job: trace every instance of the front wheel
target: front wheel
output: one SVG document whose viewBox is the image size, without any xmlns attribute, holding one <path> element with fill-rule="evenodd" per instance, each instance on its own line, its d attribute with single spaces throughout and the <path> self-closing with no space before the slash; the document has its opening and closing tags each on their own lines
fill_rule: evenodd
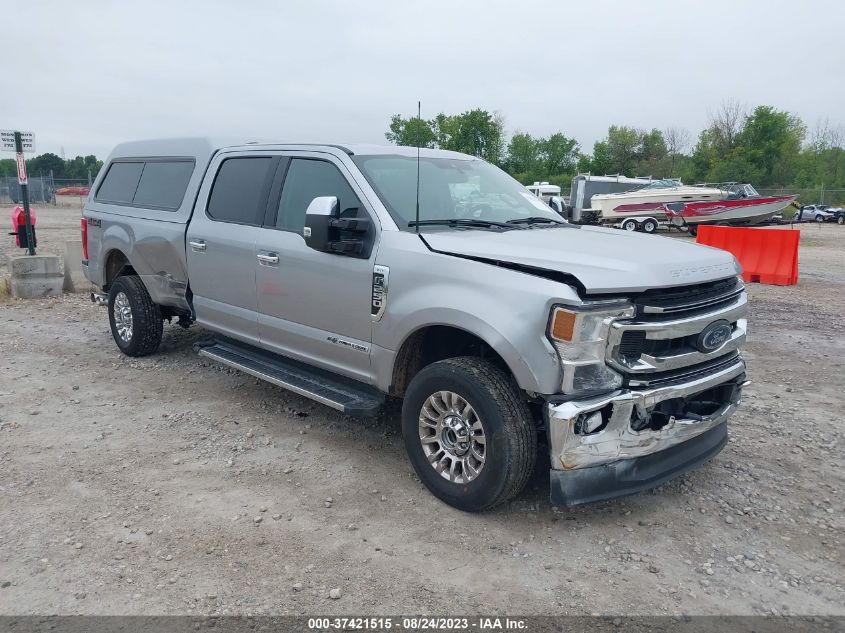
<svg viewBox="0 0 845 633">
<path fill-rule="evenodd" d="M 634 220 L 627 220 L 622 223 L 621 228 L 626 231 L 633 232 L 638 229 L 638 223 Z"/>
<path fill-rule="evenodd" d="M 837 223 L 838 225 L 842 225 L 845 224 L 845 216 L 840 215 L 837 219 Z"/>
<path fill-rule="evenodd" d="M 537 447 L 537 431 L 527 406 L 520 396 L 519 390 L 507 374 L 489 361 L 472 357 L 461 357 L 436 362 L 426 367 L 415 376 L 406 391 L 402 411 L 403 438 L 409 458 L 419 478 L 436 497 L 461 510 L 473 512 L 482 511 L 514 498 L 524 487 L 534 469 Z"/>
<path fill-rule="evenodd" d="M 815 221 L 818 223 L 823 223 L 825 219 L 824 216 L 820 215 L 818 215 L 815 217 Z"/>
<path fill-rule="evenodd" d="M 109 290 L 108 309 L 111 330 L 114 340 L 121 351 L 129 356 L 138 357 L 154 353 L 159 347 L 163 333 L 163 320 L 159 306 L 153 302 L 146 288 L 138 276 L 129 275 L 120 277 L 113 282 Z"/>
</svg>

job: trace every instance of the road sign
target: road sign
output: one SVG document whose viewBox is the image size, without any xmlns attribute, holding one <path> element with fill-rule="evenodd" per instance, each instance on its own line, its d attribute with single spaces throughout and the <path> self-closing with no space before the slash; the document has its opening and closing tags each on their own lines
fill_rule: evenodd
<svg viewBox="0 0 845 633">
<path fill-rule="evenodd" d="M 25 158 L 23 153 L 16 154 L 17 171 L 19 184 L 24 185 L 28 184 L 28 179 L 27 179 Z"/>
<path fill-rule="evenodd" d="M 15 130 L 0 130 L 0 150 L 5 151 L 14 152 L 16 151 L 15 140 Z M 35 152 L 35 140 L 33 132 L 21 132 L 21 140 L 24 153 L 25 152 L 31 153 Z"/>
</svg>

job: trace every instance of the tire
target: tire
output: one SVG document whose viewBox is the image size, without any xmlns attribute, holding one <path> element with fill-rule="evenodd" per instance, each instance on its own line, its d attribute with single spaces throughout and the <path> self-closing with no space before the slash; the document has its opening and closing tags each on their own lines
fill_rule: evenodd
<svg viewBox="0 0 845 633">
<path fill-rule="evenodd" d="M 657 222 L 652 219 L 646 219 L 642 224 L 642 231 L 648 234 L 653 234 L 657 229 Z"/>
<path fill-rule="evenodd" d="M 815 220 L 818 223 L 822 223 L 825 221 L 824 216 L 820 215 L 816 215 Z"/>
<path fill-rule="evenodd" d="M 403 438 L 409 458 L 422 482 L 437 498 L 454 507 L 467 512 L 480 512 L 510 500 L 521 492 L 533 472 L 537 450 L 537 429 L 516 385 L 506 373 L 488 361 L 473 357 L 460 357 L 436 362 L 426 367 L 413 378 L 405 394 L 402 411 Z M 460 450 L 460 437 L 469 438 L 462 462 L 450 451 Z M 484 440 L 480 449 L 475 438 Z M 483 460 L 480 466 L 477 457 L 483 453 Z M 446 477 L 435 468 L 440 466 Z M 448 415 L 457 411 L 464 415 Z M 472 408 L 468 414 L 465 404 Z M 423 442 L 423 435 L 431 441 Z M 461 436 L 461 430 L 470 432 Z"/>
<path fill-rule="evenodd" d="M 638 230 L 638 223 L 634 220 L 627 220 L 622 223 L 621 228 L 626 231 L 633 232 Z"/>
<path fill-rule="evenodd" d="M 697 232 L 698 232 L 697 226 L 688 226 L 688 234 L 694 237 L 697 236 Z"/>
<path fill-rule="evenodd" d="M 163 332 L 163 320 L 159 306 L 153 302 L 146 288 L 138 276 L 132 275 L 120 277 L 113 282 L 109 290 L 108 305 L 109 320 L 112 335 L 119 349 L 125 354 L 132 357 L 139 357 L 154 353 L 159 347 Z M 118 313 L 116 318 L 115 307 L 116 302 Z"/>
<path fill-rule="evenodd" d="M 845 224 L 845 216 L 840 215 L 837 219 L 837 223 L 838 225 L 842 225 Z"/>
</svg>

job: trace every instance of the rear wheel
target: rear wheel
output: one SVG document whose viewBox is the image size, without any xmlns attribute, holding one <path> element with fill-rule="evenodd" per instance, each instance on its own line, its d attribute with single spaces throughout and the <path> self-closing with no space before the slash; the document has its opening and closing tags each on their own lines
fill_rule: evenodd
<svg viewBox="0 0 845 633">
<path fill-rule="evenodd" d="M 109 290 L 108 308 L 111 331 L 114 339 L 120 350 L 129 356 L 138 357 L 154 353 L 159 347 L 163 332 L 163 320 L 159 306 L 153 302 L 146 288 L 138 276 L 131 275 L 120 277 L 113 282 Z"/>
<path fill-rule="evenodd" d="M 824 216 L 820 215 L 816 215 L 815 220 L 818 223 L 823 223 L 824 221 Z"/>
<path fill-rule="evenodd" d="M 463 357 L 436 362 L 426 367 L 413 378 L 405 394 L 402 412 L 403 437 L 410 460 L 421 480 L 434 495 L 448 504 L 465 511 L 483 511 L 513 498 L 521 491 L 533 471 L 537 448 L 537 432 L 529 411 L 516 386 L 507 374 L 487 360 L 471 357 Z"/>
<path fill-rule="evenodd" d="M 647 234 L 651 234 L 655 232 L 657 228 L 657 222 L 652 219 L 648 219 L 643 222 L 642 226 L 642 230 Z"/>
<path fill-rule="evenodd" d="M 837 217 L 837 223 L 838 225 L 842 225 L 845 224 L 845 216 L 841 215 Z"/>
<path fill-rule="evenodd" d="M 638 223 L 634 220 L 627 220 L 622 223 L 622 229 L 628 231 L 632 232 L 638 230 Z"/>
</svg>

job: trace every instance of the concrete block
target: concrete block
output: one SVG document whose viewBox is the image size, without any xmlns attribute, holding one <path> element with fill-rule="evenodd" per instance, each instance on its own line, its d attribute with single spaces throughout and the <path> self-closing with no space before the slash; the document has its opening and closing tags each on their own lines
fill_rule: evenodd
<svg viewBox="0 0 845 633">
<path fill-rule="evenodd" d="M 61 268 L 61 259 L 56 255 L 12 256 L 8 263 L 11 280 L 11 293 L 13 297 L 25 299 L 55 296 L 61 296 L 64 279 L 64 275 Z"/>
<path fill-rule="evenodd" d="M 64 278 L 63 289 L 68 292 L 82 292 L 89 289 L 90 283 L 85 277 L 82 270 L 82 244 L 81 240 L 73 240 L 64 242 L 63 267 L 64 265 Z"/>
</svg>

